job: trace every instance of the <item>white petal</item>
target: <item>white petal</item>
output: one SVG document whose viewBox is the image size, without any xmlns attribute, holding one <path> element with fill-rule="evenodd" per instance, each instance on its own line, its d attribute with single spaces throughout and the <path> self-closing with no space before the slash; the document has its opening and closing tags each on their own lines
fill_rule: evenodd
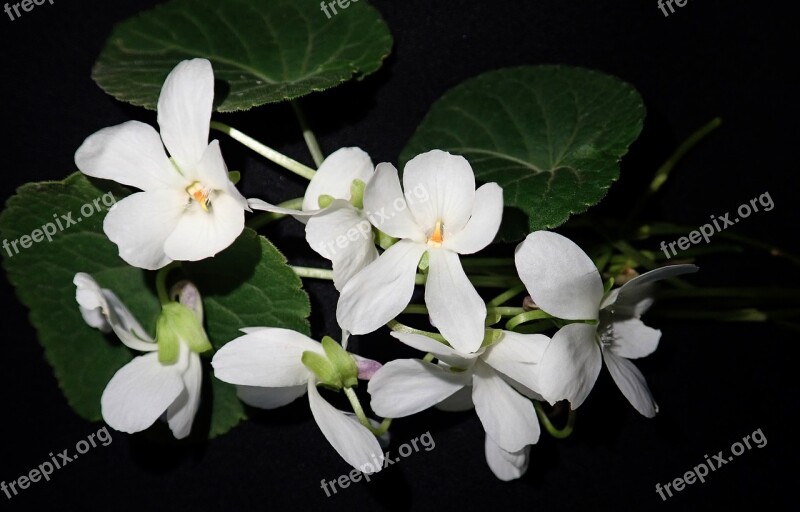
<svg viewBox="0 0 800 512">
<path fill-rule="evenodd" d="M 421 242 L 427 241 L 425 233 L 416 222 L 410 211 L 404 195 L 401 188 L 397 169 L 389 163 L 382 163 L 377 166 L 374 175 L 365 188 L 364 199 L 364 209 L 371 223 L 384 233 L 397 238 L 406 238 Z"/>
<path fill-rule="evenodd" d="M 476 411 L 487 434 L 502 448 L 508 451 L 514 452 L 522 449 L 527 445 L 537 443 L 541 432 L 534 407 L 531 401 L 521 395 L 502 379 L 500 375 L 482 361 L 478 361 L 475 366 L 473 376 L 473 392 L 472 397 Z"/>
<path fill-rule="evenodd" d="M 675 277 L 685 274 L 697 272 L 698 266 L 686 264 L 684 265 L 673 265 L 651 270 L 632 279 L 616 290 L 616 299 L 614 303 L 614 316 L 621 317 L 638 318 L 647 311 L 653 302 L 653 293 L 654 283 L 659 280 Z"/>
<path fill-rule="evenodd" d="M 392 246 L 379 257 L 350 279 L 343 288 L 337 307 L 337 319 L 340 326 L 354 334 L 364 334 L 374 331 L 398 315 L 408 304 L 414 291 L 416 271 L 419 262 L 427 246 L 407 240 L 402 240 Z"/>
<path fill-rule="evenodd" d="M 214 76 L 211 63 L 204 59 L 183 60 L 172 70 L 163 84 L 158 102 L 158 121 L 163 142 L 181 170 L 193 168 L 200 160 L 208 144 L 214 89 Z"/>
<path fill-rule="evenodd" d="M 302 210 L 319 210 L 319 195 L 327 195 L 336 199 L 351 200 L 351 184 L 356 178 L 367 184 L 372 177 L 375 167 L 367 153 L 357 147 L 350 147 L 340 149 L 329 155 L 322 163 L 308 185 L 303 199 Z"/>
<path fill-rule="evenodd" d="M 479 349 L 483 341 L 485 330 L 486 306 L 463 270 L 458 254 L 445 249 L 433 249 L 428 251 L 429 267 L 425 290 L 425 300 L 432 322 L 455 349 L 465 353 L 473 352 Z"/>
<path fill-rule="evenodd" d="M 87 324 L 106 333 L 111 331 L 111 327 L 106 317 L 108 309 L 107 302 L 100 287 L 94 279 L 88 274 L 80 272 L 73 277 L 73 283 L 76 287 L 76 301 L 78 302 L 80 311 Z"/>
<path fill-rule="evenodd" d="M 472 372 L 454 372 L 434 364 L 412 359 L 391 361 L 382 367 L 369 382 L 368 391 L 371 396 L 371 407 L 376 414 L 383 417 L 397 418 L 411 415 L 426 409 L 449 397 L 468 384 Z"/>
<path fill-rule="evenodd" d="M 182 183 L 183 179 L 167 157 L 159 135 L 153 127 L 137 121 L 130 121 L 119 125 L 100 130 L 86 139 L 75 154 L 75 165 L 86 175 L 98 178 L 113 180 L 124 185 L 132 186 L 144 190 L 151 190 L 163 188 L 175 188 Z"/>
<path fill-rule="evenodd" d="M 450 366 L 465 369 L 470 368 L 476 358 L 482 354 L 485 350 L 481 349 L 473 353 L 462 353 L 446 345 L 427 336 L 410 333 L 405 333 L 393 331 L 390 334 L 405 344 L 420 351 L 433 354 L 438 359 L 445 362 Z"/>
<path fill-rule="evenodd" d="M 186 437 L 190 434 L 195 416 L 199 407 L 202 385 L 202 370 L 200 358 L 198 354 L 192 352 L 189 356 L 189 363 L 187 369 L 182 376 L 185 388 L 176 400 L 171 404 L 167 410 L 167 420 L 170 428 L 173 434 L 176 439 L 182 439 Z"/>
<path fill-rule="evenodd" d="M 634 359 L 644 357 L 654 352 L 658 346 L 661 335 L 661 331 L 647 326 L 640 320 L 634 318 L 622 321 L 617 321 L 613 322 L 613 329 L 614 335 L 610 349 L 615 355 L 629 359 Z"/>
<path fill-rule="evenodd" d="M 165 243 L 175 229 L 184 211 L 188 198 L 185 192 L 181 191 L 163 189 L 137 193 L 127 197 L 116 203 L 108 213 L 104 221 L 104 231 L 110 240 L 118 246 L 120 257 L 132 266 L 150 270 L 158 269 L 173 261 L 164 251 Z"/>
<path fill-rule="evenodd" d="M 473 254 L 488 246 L 494 239 L 501 225 L 503 210 L 503 189 L 495 183 L 487 183 L 476 190 L 474 206 L 470 219 L 462 230 L 443 239 L 443 247 L 461 254 Z"/>
<path fill-rule="evenodd" d="M 564 326 L 553 336 L 542 357 L 539 376 L 542 395 L 552 404 L 566 398 L 570 403 L 572 409 L 579 408 L 593 387 L 602 365 L 601 351 L 595 339 L 596 329 L 592 325 L 577 323 Z"/>
<path fill-rule="evenodd" d="M 176 365 L 166 366 L 158 362 L 158 353 L 152 352 L 135 358 L 116 373 L 106 387 L 101 398 L 102 415 L 106 423 L 116 430 L 128 433 L 139 432 L 151 426 L 178 397 L 186 386 Z"/>
<path fill-rule="evenodd" d="M 475 200 L 475 180 L 473 170 L 465 158 L 439 150 L 433 150 L 412 158 L 404 167 L 403 185 L 407 199 L 418 225 L 429 233 L 433 232 L 437 221 L 442 221 L 444 240 L 463 229 L 472 214 Z"/>
<path fill-rule="evenodd" d="M 448 412 L 460 412 L 467 411 L 474 408 L 474 405 L 472 401 L 472 387 L 470 382 L 470 385 L 464 387 L 449 397 L 443 400 L 434 406 L 436 409 Z"/>
<path fill-rule="evenodd" d="M 205 186 L 217 191 L 215 195 L 221 193 L 226 194 L 235 199 L 242 209 L 249 209 L 247 202 L 230 179 L 228 174 L 228 170 L 221 153 L 220 145 L 218 140 L 213 140 L 206 148 L 201 158 L 194 171 L 192 181 L 196 180 L 201 182 Z"/>
<path fill-rule="evenodd" d="M 530 234 L 517 248 L 515 252 L 516 266 L 521 279 L 537 305 L 546 312 L 559 318 L 573 320 L 590 320 L 598 318 L 599 307 L 604 292 L 602 280 L 596 267 L 590 258 L 574 243 L 561 235 L 546 231 L 538 231 Z"/>
<path fill-rule="evenodd" d="M 209 211 L 205 211 L 194 201 L 183 214 L 171 235 L 167 239 L 164 246 L 165 253 L 173 260 L 186 261 L 198 261 L 213 256 L 230 246 L 241 233 L 244 228 L 244 210 L 240 202 L 234 197 L 224 193 L 214 196 Z"/>
<path fill-rule="evenodd" d="M 547 336 L 539 334 L 522 334 L 504 330 L 502 339 L 489 348 L 482 357 L 484 362 L 503 374 L 522 384 L 531 390 L 540 391 L 539 375 L 540 371 L 539 364 L 550 340 Z"/>
<path fill-rule="evenodd" d="M 240 385 L 267 387 L 282 387 L 297 386 L 306 383 L 312 373 L 302 364 L 302 352 L 309 351 L 324 355 L 321 344 L 295 331 L 279 328 L 263 328 L 230 341 L 217 351 L 213 358 L 212 363 L 217 378 L 225 382 Z"/>
<path fill-rule="evenodd" d="M 357 273 L 377 258 L 378 254 L 375 244 L 371 225 L 363 213 L 344 200 L 336 200 L 323 212 L 309 219 L 306 228 L 306 239 L 312 249 L 324 257 L 332 261 L 334 278 L 334 284 L 337 290 L 341 291 L 346 283 Z"/>
<path fill-rule="evenodd" d="M 497 478 L 503 481 L 510 481 L 519 478 L 525 474 L 528 468 L 530 451 L 529 445 L 516 452 L 508 452 L 495 443 L 490 436 L 486 435 L 485 442 L 485 454 L 487 463 L 494 474 Z"/>
<path fill-rule="evenodd" d="M 313 378 L 308 383 L 308 392 L 310 407 L 315 420 L 326 439 L 347 463 L 367 474 L 382 470 L 383 460 L 383 452 L 378 441 L 368 429 L 360 424 L 358 420 L 333 407 L 320 396 Z"/>
<path fill-rule="evenodd" d="M 654 417 L 658 410 L 657 406 L 648 387 L 644 377 L 632 362 L 622 357 L 616 356 L 611 351 L 605 350 L 603 355 L 606 365 L 612 377 L 623 394 L 634 407 L 639 412 L 646 417 L 650 418 Z"/>
<path fill-rule="evenodd" d="M 307 384 L 302 384 L 297 386 L 279 387 L 237 386 L 237 396 L 246 404 L 255 407 L 265 409 L 273 409 L 281 407 L 290 403 L 302 396 L 307 392 Z"/>
</svg>

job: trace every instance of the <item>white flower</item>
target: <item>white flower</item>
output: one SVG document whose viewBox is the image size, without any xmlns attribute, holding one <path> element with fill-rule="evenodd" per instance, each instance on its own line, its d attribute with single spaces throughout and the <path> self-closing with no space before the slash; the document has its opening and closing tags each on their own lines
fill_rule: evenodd
<svg viewBox="0 0 800 512">
<path fill-rule="evenodd" d="M 215 354 L 212 362 L 216 378 L 237 385 L 239 397 L 249 405 L 270 410 L 288 404 L 307 392 L 312 414 L 324 436 L 347 463 L 367 474 L 379 471 L 383 465 L 383 452 L 378 441 L 369 430 L 351 415 L 335 408 L 322 398 L 317 389 L 316 377 L 302 362 L 303 352 L 310 351 L 324 357 L 325 353 L 320 343 L 302 334 L 288 329 L 259 327 L 243 329 L 246 334 L 228 343 Z"/>
<path fill-rule="evenodd" d="M 564 399 L 569 400 L 573 409 L 581 405 L 591 390 L 597 378 L 604 360 L 613 379 L 634 408 L 646 417 L 653 417 L 658 409 L 642 374 L 629 359 L 644 357 L 656 350 L 661 335 L 660 331 L 646 326 L 639 318 L 652 304 L 652 286 L 655 281 L 697 271 L 695 265 L 674 265 L 653 270 L 632 279 L 619 288 L 605 293 L 601 276 L 591 259 L 572 241 L 554 232 L 538 231 L 529 235 L 517 248 L 515 255 L 516 264 L 520 277 L 534 301 L 546 313 L 565 320 L 590 321 L 595 323 L 570 323 L 557 332 L 548 346 L 541 361 L 542 395 L 551 403 Z"/>
<path fill-rule="evenodd" d="M 166 412 L 166 419 L 174 436 L 181 440 L 189 435 L 199 405 L 202 379 L 201 365 L 199 356 L 184 339 L 179 339 L 179 351 L 175 361 L 170 364 L 162 364 L 159 360 L 159 346 L 142 328 L 129 311 L 110 290 L 100 288 L 92 277 L 84 273 L 77 273 L 74 280 L 77 290 L 76 297 L 83 315 L 89 325 L 107 333 L 111 328 L 127 347 L 147 354 L 135 358 L 116 373 L 107 385 L 101 397 L 102 415 L 107 424 L 118 431 L 133 433 L 147 429 Z"/>
<path fill-rule="evenodd" d="M 496 183 L 486 184 L 475 190 L 474 174 L 466 158 L 435 150 L 415 157 L 406 165 L 403 176 L 404 194 L 395 167 L 388 163 L 380 164 L 366 187 L 364 205 L 373 223 L 383 232 L 400 240 L 346 283 L 342 291 L 337 310 L 338 324 L 354 334 L 364 334 L 375 330 L 399 314 L 409 302 L 414 291 L 416 271 L 421 258 L 427 253 L 429 264 L 425 294 L 425 299 L 432 322 L 455 347 L 464 352 L 472 352 L 480 347 L 483 338 L 486 306 L 467 277 L 461 265 L 459 254 L 472 254 L 486 247 L 494 238 L 500 226 L 503 205 L 502 190 Z M 411 192 L 422 189 L 427 200 L 416 197 Z"/>
<path fill-rule="evenodd" d="M 311 180 L 304 196 L 301 211 L 275 206 L 258 199 L 249 199 L 248 204 L 254 209 L 290 215 L 306 224 L 306 239 L 313 250 L 332 262 L 334 287 L 340 291 L 349 279 L 378 257 L 371 225 L 364 210 L 360 205 L 363 195 L 363 187 L 373 176 L 375 166 L 367 153 L 356 147 L 340 148 L 325 159 Z M 322 208 L 320 204 L 321 198 L 334 201 Z M 353 198 L 354 188 L 359 197 Z"/>
<path fill-rule="evenodd" d="M 393 332 L 393 336 L 409 346 L 434 355 L 441 362 L 437 364 L 414 359 L 396 360 L 384 365 L 370 380 L 368 390 L 371 396 L 371 406 L 377 415 L 395 418 L 405 417 L 436 405 L 445 410 L 455 411 L 469 409 L 473 404 L 487 434 L 486 445 L 487 463 L 499 479 L 508 480 L 521 476 L 527 469 L 529 445 L 539 442 L 540 428 L 534 407 L 530 399 L 543 400 L 538 391 L 541 385 L 538 364 L 549 341 L 546 336 L 538 334 L 526 335 L 503 330 L 501 339 L 489 347 L 470 353 L 461 352 L 423 335 Z"/>
<path fill-rule="evenodd" d="M 143 190 L 118 202 L 108 213 L 104 222 L 104 230 L 109 239 L 118 245 L 120 257 L 133 266 L 152 270 L 160 268 L 174 260 L 193 261 L 210 257 L 228 247 L 242 233 L 247 202 L 231 182 L 217 140 L 208 143 L 215 77 L 210 62 L 204 59 L 194 59 L 179 63 L 165 80 L 158 102 L 158 119 L 161 135 L 148 125 L 134 121 L 103 129 L 87 138 L 75 154 L 75 164 L 85 175 L 114 181 Z M 165 154 L 165 145 L 171 157 Z"/>
</svg>

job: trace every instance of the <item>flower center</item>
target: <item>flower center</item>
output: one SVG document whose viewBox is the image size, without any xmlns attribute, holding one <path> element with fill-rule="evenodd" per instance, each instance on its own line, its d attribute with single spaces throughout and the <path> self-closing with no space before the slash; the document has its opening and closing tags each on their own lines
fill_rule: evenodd
<svg viewBox="0 0 800 512">
<path fill-rule="evenodd" d="M 430 236 L 427 243 L 432 246 L 437 247 L 441 247 L 443 240 L 442 227 L 442 223 L 440 219 L 436 223 L 433 233 Z"/>
<path fill-rule="evenodd" d="M 615 338 L 615 335 L 613 323 L 613 306 L 609 306 L 600 312 L 597 334 L 600 342 L 603 348 L 608 348 L 612 345 Z"/>
<path fill-rule="evenodd" d="M 209 195 L 211 191 L 203 187 L 202 183 L 196 181 L 186 188 L 186 191 L 192 199 L 198 202 L 204 211 L 208 212 L 211 204 Z"/>
</svg>

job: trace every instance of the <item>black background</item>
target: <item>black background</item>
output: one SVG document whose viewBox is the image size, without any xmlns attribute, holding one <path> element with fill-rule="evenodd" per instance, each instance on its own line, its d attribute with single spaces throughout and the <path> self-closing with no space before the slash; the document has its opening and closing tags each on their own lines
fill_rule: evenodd
<svg viewBox="0 0 800 512">
<path fill-rule="evenodd" d="M 659 351 L 639 363 L 662 409 L 656 420 L 644 419 L 629 406 L 605 373 L 579 414 L 576 434 L 562 442 L 544 435 L 532 451 L 530 471 L 520 480 L 503 484 L 492 475 L 483 458 L 483 429 L 474 414 L 425 413 L 393 424 L 393 449 L 430 429 L 436 449 L 416 453 L 366 483 L 357 483 L 327 499 L 319 482 L 350 471 L 318 431 L 304 400 L 274 412 L 253 414 L 255 419 L 207 445 L 162 443 L 149 434 L 130 436 L 114 432 L 112 445 L 94 450 L 9 501 L 0 493 L 1 510 L 53 507 L 63 510 L 334 510 L 476 510 L 491 506 L 538 510 L 657 509 L 706 510 L 715 504 L 751 507 L 794 498 L 797 455 L 795 409 L 797 405 L 796 333 L 772 325 L 648 321 L 664 331 Z M 376 162 L 394 161 L 433 102 L 449 88 L 482 72 L 510 65 L 552 63 L 579 65 L 615 74 L 638 87 L 649 111 L 643 134 L 623 163 L 621 179 L 600 209 L 625 212 L 652 172 L 685 136 L 717 115 L 724 119 L 723 127 L 689 156 L 652 205 L 651 215 L 696 227 L 768 190 L 775 203 L 774 211 L 756 214 L 732 229 L 796 250 L 796 98 L 786 70 L 796 66 L 795 17 L 774 4 L 693 0 L 666 19 L 654 1 L 473 0 L 468 1 L 374 0 L 396 39 L 393 53 L 378 74 L 307 99 L 306 110 L 326 152 L 355 144 L 367 150 Z M 55 0 L 14 21 L 0 15 L 2 200 L 27 181 L 58 180 L 74 171 L 73 154 L 84 138 L 97 130 L 132 118 L 155 124 L 155 113 L 120 103 L 103 93 L 90 79 L 91 66 L 115 23 L 157 3 L 152 1 Z M 3 278 L 0 287 L 3 302 L 0 445 L 0 480 L 12 481 L 45 461 L 49 452 L 70 448 L 100 427 L 76 417 L 66 403 L 10 285 Z M 696 283 L 797 285 L 797 270 L 768 258 L 720 257 L 703 266 Z M 220 118 L 304 162 L 311 163 L 289 108 L 283 105 Z M 230 168 L 244 170 L 244 193 L 275 201 L 302 195 L 302 181 L 276 172 L 255 155 L 224 138 L 223 151 Z M 655 484 L 668 482 L 760 427 L 768 440 L 766 447 L 749 451 L 664 503 L 655 492 Z M 335 292 L 329 283 L 306 283 L 312 298 L 314 335 L 335 334 Z M 301 227 L 286 219 L 265 231 L 295 263 L 321 264 L 303 244 Z M 363 354 L 383 360 L 405 353 L 383 331 L 355 342 Z"/>
</svg>

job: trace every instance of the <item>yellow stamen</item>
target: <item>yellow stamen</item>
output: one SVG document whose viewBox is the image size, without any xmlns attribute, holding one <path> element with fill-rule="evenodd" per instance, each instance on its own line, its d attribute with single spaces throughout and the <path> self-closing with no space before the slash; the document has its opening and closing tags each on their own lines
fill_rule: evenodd
<svg viewBox="0 0 800 512">
<path fill-rule="evenodd" d="M 432 245 L 439 246 L 442 244 L 443 240 L 442 227 L 442 223 L 440 219 L 436 223 L 435 228 L 433 232 L 429 238 L 428 243 Z"/>
<path fill-rule="evenodd" d="M 209 212 L 208 207 L 210 203 L 209 193 L 199 182 L 195 182 L 187 188 L 186 191 L 192 198 L 198 202 L 204 211 Z"/>
</svg>

